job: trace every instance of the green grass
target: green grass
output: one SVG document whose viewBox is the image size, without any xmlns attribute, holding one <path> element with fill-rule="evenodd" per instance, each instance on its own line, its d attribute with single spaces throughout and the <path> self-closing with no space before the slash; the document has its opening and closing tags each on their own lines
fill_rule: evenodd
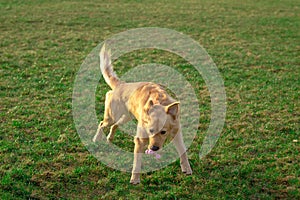
<svg viewBox="0 0 300 200">
<path fill-rule="evenodd" d="M 75 1 L 2 1 L 0 3 L 0 60 L 0 116 L 0 199 L 9 199 L 135 199 L 299 199 L 300 172 L 299 89 L 300 61 L 299 4 L 297 0 L 276 1 L 274 0 L 237 2 L 233 0 L 215 1 L 201 1 L 191 0 L 182 2 L 176 1 L 118 1 L 102 3 Z M 216 146 L 208 156 L 199 161 L 198 153 L 209 123 L 210 103 L 209 94 L 201 77 L 195 75 L 194 71 L 176 56 L 161 52 L 137 52 L 121 58 L 115 63 L 117 73 L 121 75 L 126 72 L 125 66 L 133 66 L 151 61 L 173 66 L 186 77 L 195 88 L 200 102 L 201 122 L 197 136 L 189 150 L 189 155 L 194 174 L 188 177 L 181 175 L 178 161 L 159 171 L 143 174 L 141 185 L 133 186 L 129 184 L 130 174 L 117 171 L 109 168 L 97 161 L 85 148 L 76 132 L 72 117 L 72 95 L 74 79 L 84 59 L 97 44 L 116 33 L 138 27 L 161 27 L 173 29 L 190 36 L 204 47 L 215 62 L 225 82 L 227 97 L 227 114 L 225 126 Z M 104 94 L 108 88 L 101 80 L 97 94 L 97 114 L 102 117 Z M 122 137 L 119 133 L 116 143 L 128 148 L 133 146 L 131 142 L 121 143 Z"/>
</svg>

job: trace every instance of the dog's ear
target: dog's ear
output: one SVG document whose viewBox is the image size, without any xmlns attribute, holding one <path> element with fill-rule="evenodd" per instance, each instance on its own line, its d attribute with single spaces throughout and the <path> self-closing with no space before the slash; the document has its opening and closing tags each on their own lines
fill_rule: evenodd
<svg viewBox="0 0 300 200">
<path fill-rule="evenodd" d="M 150 100 L 149 103 L 149 107 L 152 107 L 154 104 L 153 100 Z"/>
<path fill-rule="evenodd" d="M 180 102 L 175 102 L 173 103 L 172 103 L 165 107 L 165 110 L 167 114 L 169 114 L 174 117 L 175 120 L 179 112 L 179 106 Z"/>
<path fill-rule="evenodd" d="M 145 104 L 144 109 L 146 113 L 149 113 L 150 108 L 154 105 L 154 104 L 153 100 L 150 100 Z"/>
</svg>

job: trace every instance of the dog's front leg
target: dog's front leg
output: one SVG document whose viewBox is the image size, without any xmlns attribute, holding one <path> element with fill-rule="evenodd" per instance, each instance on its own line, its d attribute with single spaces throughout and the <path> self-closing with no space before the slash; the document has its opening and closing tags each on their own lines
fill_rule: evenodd
<svg viewBox="0 0 300 200">
<path fill-rule="evenodd" d="M 189 163 L 186 151 L 186 148 L 183 139 L 181 130 L 179 130 L 175 137 L 174 136 L 173 142 L 176 148 L 178 153 L 180 156 L 180 163 L 182 172 L 188 174 L 186 175 L 190 175 L 192 174 L 192 170 Z"/>
<path fill-rule="evenodd" d="M 143 138 L 135 137 L 134 141 L 135 145 L 134 150 L 134 160 L 133 164 L 132 175 L 130 181 L 131 184 L 139 184 L 140 182 L 140 176 L 142 160 L 142 157 L 144 149 L 148 142 L 148 140 L 147 138 Z"/>
</svg>

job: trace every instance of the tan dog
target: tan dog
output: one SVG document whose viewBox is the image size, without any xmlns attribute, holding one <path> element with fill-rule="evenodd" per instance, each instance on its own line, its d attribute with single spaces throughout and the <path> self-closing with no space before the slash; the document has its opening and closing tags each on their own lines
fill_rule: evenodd
<svg viewBox="0 0 300 200">
<path fill-rule="evenodd" d="M 179 103 L 169 96 L 162 86 L 149 82 L 125 83 L 119 80 L 114 71 L 111 63 L 110 52 L 106 50 L 104 45 L 101 50 L 100 55 L 100 67 L 106 83 L 113 89 L 106 94 L 104 118 L 99 125 L 97 132 L 93 139 L 94 142 L 100 139 L 103 133 L 103 128 L 110 126 L 110 132 L 107 137 L 107 141 L 110 142 L 113 140 L 117 127 L 131 120 L 133 115 L 137 119 L 138 123 L 137 132 L 134 141 L 135 145 L 134 150 L 134 161 L 130 183 L 135 184 L 140 183 L 141 157 L 144 152 L 146 147 L 150 150 L 155 152 L 161 149 L 165 141 L 168 136 L 172 138 L 180 157 L 180 163 L 182 171 L 188 175 L 193 174 L 187 157 L 186 150 L 183 140 L 181 130 L 179 114 Z"/>
</svg>

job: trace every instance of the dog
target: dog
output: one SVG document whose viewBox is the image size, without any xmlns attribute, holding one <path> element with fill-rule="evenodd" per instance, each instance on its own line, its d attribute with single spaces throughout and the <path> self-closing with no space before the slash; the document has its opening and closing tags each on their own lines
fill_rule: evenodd
<svg viewBox="0 0 300 200">
<path fill-rule="evenodd" d="M 93 138 L 93 142 L 96 142 L 100 140 L 103 134 L 103 129 L 106 127 L 110 127 L 110 131 L 107 137 L 107 142 L 112 142 L 118 126 L 129 121 L 134 117 L 137 119 L 137 132 L 134 138 L 134 159 L 131 178 L 130 181 L 131 184 L 140 184 L 140 179 L 141 164 L 142 154 L 146 151 L 157 152 L 162 149 L 164 143 L 167 137 L 171 138 L 180 157 L 180 163 L 182 172 L 188 175 L 193 174 L 188 160 L 185 146 L 182 135 L 180 121 L 180 103 L 172 98 L 166 91 L 162 85 L 157 84 L 150 82 L 145 82 L 127 83 L 120 80 L 115 73 L 111 61 L 111 54 L 110 50 L 107 50 L 104 43 L 100 51 L 100 68 L 106 83 L 110 86 L 111 90 L 106 93 L 104 117 L 99 125 L 96 133 Z"/>
</svg>

